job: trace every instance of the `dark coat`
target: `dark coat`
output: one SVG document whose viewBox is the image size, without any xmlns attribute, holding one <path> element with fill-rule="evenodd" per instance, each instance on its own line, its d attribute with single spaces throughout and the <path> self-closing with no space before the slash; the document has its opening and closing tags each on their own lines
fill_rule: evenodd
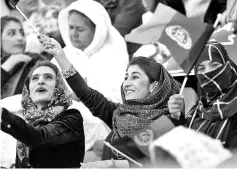
<svg viewBox="0 0 237 169">
<path fill-rule="evenodd" d="M 80 163 L 83 162 L 85 150 L 85 139 L 83 125 L 83 119 L 79 111 L 75 109 L 69 109 L 64 111 L 57 116 L 49 123 L 40 127 L 35 127 L 27 123 L 21 118 L 11 113 L 7 110 L 3 108 L 1 120 L 1 130 L 6 133 L 10 134 L 12 136 L 16 139 L 20 141 L 30 148 L 29 155 L 29 160 L 31 167 L 36 168 L 72 168 L 80 167 Z M 16 161 L 15 168 L 26 168 L 17 156 Z"/>
</svg>

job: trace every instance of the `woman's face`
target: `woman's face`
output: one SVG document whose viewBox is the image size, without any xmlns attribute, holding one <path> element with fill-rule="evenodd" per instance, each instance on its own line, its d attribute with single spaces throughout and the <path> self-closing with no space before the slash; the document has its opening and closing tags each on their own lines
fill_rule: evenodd
<svg viewBox="0 0 237 169">
<path fill-rule="evenodd" d="M 50 101 L 54 91 L 56 84 L 56 75 L 53 69 L 49 67 L 45 66 L 40 66 L 34 70 L 30 79 L 29 89 L 30 91 L 30 96 L 32 100 L 37 106 L 40 109 L 47 106 Z"/>
<path fill-rule="evenodd" d="M 147 97 L 149 93 L 153 90 L 153 83 L 151 84 L 148 77 L 142 69 L 137 65 L 130 65 L 125 75 L 125 80 L 123 84 L 123 90 L 125 94 L 125 100 L 129 100 L 140 99 Z"/>
<path fill-rule="evenodd" d="M 21 25 L 21 24 L 18 23 L 14 21 L 9 21 L 5 26 L 2 33 L 2 49 L 5 53 L 12 54 L 16 54 L 23 53 L 25 49 L 26 43 L 26 41 L 24 31 Z"/>
<path fill-rule="evenodd" d="M 202 62 L 197 66 L 197 72 L 198 74 L 202 74 L 210 72 L 215 70 L 221 66 L 223 65 L 217 61 L 211 60 L 206 60 Z"/>
<path fill-rule="evenodd" d="M 73 46 L 79 49 L 83 50 L 88 47 L 91 43 L 94 37 L 95 29 L 95 27 L 91 26 L 93 25 L 89 23 L 88 18 L 86 18 L 82 15 L 78 13 L 73 12 L 69 17 L 68 24 L 69 22 L 69 36 Z"/>
</svg>

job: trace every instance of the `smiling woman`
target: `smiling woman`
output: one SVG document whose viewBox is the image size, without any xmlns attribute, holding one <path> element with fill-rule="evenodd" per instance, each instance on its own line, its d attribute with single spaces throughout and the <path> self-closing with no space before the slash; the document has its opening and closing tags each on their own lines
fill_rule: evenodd
<svg viewBox="0 0 237 169">
<path fill-rule="evenodd" d="M 168 114 L 167 102 L 170 96 L 179 92 L 179 86 L 168 72 L 164 69 L 162 65 L 149 58 L 141 57 L 137 57 L 132 59 L 129 64 L 126 71 L 125 79 L 121 87 L 122 104 L 115 103 L 109 100 L 99 92 L 89 87 L 79 73 L 75 70 L 66 57 L 58 42 L 52 39 L 49 42 L 48 38 L 41 38 L 40 41 L 44 46 L 47 51 L 54 55 L 54 56 L 63 70 L 63 74 L 71 88 L 84 105 L 88 107 L 94 116 L 98 117 L 106 123 L 112 130 L 106 139 L 106 141 L 111 142 L 148 126 L 162 115 Z M 95 168 L 99 167 L 106 168 L 112 168 L 116 162 L 116 167 L 128 167 L 128 162 L 122 157 L 108 148 L 104 147 L 102 158 L 103 161 L 99 161 L 94 163 L 89 163 L 81 166 L 84 168 L 90 167 Z M 48 46 L 52 50 L 47 50 Z M 111 158 L 116 160 L 111 160 Z"/>
<path fill-rule="evenodd" d="M 34 167 L 45 168 L 59 168 L 80 167 L 80 164 L 83 160 L 85 151 L 85 142 L 83 124 L 83 120 L 79 111 L 75 109 L 67 109 L 72 103 L 71 96 L 68 91 L 57 67 L 48 61 L 38 61 L 26 80 L 22 95 L 22 110 L 20 113 L 23 118 L 20 117 L 13 114 L 6 109 L 0 107 L 1 130 L 4 132 L 9 134 L 18 140 L 17 145 L 17 155 L 15 164 L 16 168 Z"/>
</svg>

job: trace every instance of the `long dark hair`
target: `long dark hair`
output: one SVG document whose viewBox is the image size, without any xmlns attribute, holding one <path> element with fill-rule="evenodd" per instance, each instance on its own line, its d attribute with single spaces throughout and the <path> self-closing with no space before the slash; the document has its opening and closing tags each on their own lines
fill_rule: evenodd
<svg viewBox="0 0 237 169">
<path fill-rule="evenodd" d="M 1 17 L 1 36 L 3 32 L 5 28 L 5 27 L 8 23 L 12 21 L 16 23 L 19 23 L 21 26 L 22 28 L 22 24 L 20 20 L 15 17 L 11 16 L 5 16 Z M 4 61 L 8 58 L 9 54 L 4 52 L 2 49 L 2 35 L 1 38 L 1 63 L 6 62 Z"/>
<path fill-rule="evenodd" d="M 1 35 L 4 29 L 8 22 L 9 23 L 11 21 L 18 23 L 22 26 L 22 24 L 20 20 L 15 17 L 11 16 L 5 16 L 1 17 Z"/>
</svg>

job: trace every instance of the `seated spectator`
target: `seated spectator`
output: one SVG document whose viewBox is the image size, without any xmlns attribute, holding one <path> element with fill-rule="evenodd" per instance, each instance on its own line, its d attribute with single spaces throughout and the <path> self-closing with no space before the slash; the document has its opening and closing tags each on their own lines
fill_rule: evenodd
<svg viewBox="0 0 237 169">
<path fill-rule="evenodd" d="M 237 73 L 236 75 L 237 68 L 236 64 L 230 59 L 224 47 L 220 44 L 214 41 L 210 41 L 206 46 L 200 57 L 195 65 L 196 76 L 200 86 L 200 98 L 196 105 L 192 108 L 188 114 L 184 117 L 183 113 L 184 111 L 184 100 L 182 96 L 178 94 L 171 96 L 168 103 L 169 111 L 171 115 L 173 121 L 177 124 L 182 124 L 188 127 L 198 131 L 202 132 L 211 137 L 220 140 L 226 148 L 232 148 L 237 146 L 237 111 L 236 107 L 237 101 L 236 97 L 237 93 Z"/>
<path fill-rule="evenodd" d="M 13 17 L 7 16 L 1 17 L 1 45 L 2 43 L 1 50 L 1 99 L 10 96 L 21 93 L 23 88 L 24 82 L 30 70 L 35 64 L 38 60 L 43 59 L 47 59 L 43 55 L 30 53 L 28 52 L 25 53 L 26 40 L 23 28 L 21 22 L 17 19 Z"/>
<path fill-rule="evenodd" d="M 74 2 L 66 8 L 60 11 L 58 19 L 59 27 L 62 37 L 66 45 L 64 51 L 70 62 L 74 64 L 76 69 L 80 72 L 82 76 L 87 82 L 87 84 L 104 94 L 109 99 L 117 102 L 121 101 L 120 90 L 120 83 L 123 81 L 124 71 L 128 63 L 128 57 L 126 44 L 123 38 L 116 29 L 112 25 L 108 13 L 100 3 L 92 0 L 80 0 Z M 55 59 L 52 63 L 56 63 Z"/>
<path fill-rule="evenodd" d="M 76 94 L 79 99 L 88 107 L 93 114 L 103 120 L 112 130 L 108 137 L 107 136 L 106 141 L 111 142 L 138 130 L 145 128 L 151 123 L 162 115 L 169 113 L 168 111 L 167 102 L 170 96 L 179 92 L 179 87 L 169 73 L 158 63 L 150 59 L 143 57 L 137 57 L 131 60 L 127 68 L 124 82 L 121 87 L 121 95 L 123 100 L 122 104 L 111 102 L 99 92 L 89 87 L 81 76 L 73 67 L 65 55 L 58 42 L 52 39 L 43 38 L 39 40 L 44 46 L 46 51 L 50 52 L 55 57 L 62 69 L 65 78 L 70 86 Z M 116 167 L 128 167 L 128 161 L 112 151 L 108 147 L 104 147 L 102 158 L 103 161 L 99 161 L 83 165 L 81 167 L 89 167 L 96 168 L 100 167 L 105 168 L 112 168 L 114 164 L 111 158 L 115 159 Z"/>
<path fill-rule="evenodd" d="M 66 8 L 60 11 L 58 19 L 59 27 L 61 34 L 66 46 L 63 50 L 71 63 L 74 63 L 75 67 L 82 75 L 87 84 L 98 90 L 102 93 L 109 99 L 117 102 L 121 102 L 120 87 L 120 83 L 123 81 L 124 71 L 128 63 L 128 57 L 126 44 L 123 38 L 119 33 L 112 25 L 108 14 L 100 3 L 90 0 L 80 0 L 74 2 Z M 86 152 L 91 149 L 97 139 L 105 139 L 110 132 L 97 132 L 102 131 L 108 127 L 103 121 L 96 117 L 92 116 L 92 112 L 88 112 L 88 108 L 81 102 L 77 102 L 76 106 L 81 113 L 82 111 L 83 119 L 86 115 L 91 117 L 95 121 L 87 121 L 84 123 L 85 133 Z M 55 58 L 51 61 L 57 65 Z M 78 101 L 78 98 L 74 95 L 73 99 Z"/>
<path fill-rule="evenodd" d="M 27 78 L 22 94 L 22 109 L 21 114 L 22 118 L 8 111 L 7 109 L 0 107 L 1 130 L 4 132 L 9 134 L 18 140 L 17 145 L 17 154 L 15 166 L 17 168 L 35 167 L 44 168 L 59 168 L 80 167 L 80 162 L 82 162 L 84 157 L 85 143 L 83 125 L 83 120 L 78 110 L 74 109 L 68 109 L 72 102 L 71 96 L 67 90 L 63 80 L 57 67 L 48 61 L 39 61 L 32 70 Z"/>
</svg>

